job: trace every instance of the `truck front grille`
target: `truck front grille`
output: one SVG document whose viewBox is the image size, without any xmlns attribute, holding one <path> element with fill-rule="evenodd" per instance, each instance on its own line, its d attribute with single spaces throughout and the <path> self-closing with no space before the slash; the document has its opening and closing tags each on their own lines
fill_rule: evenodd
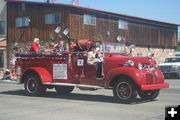
<svg viewBox="0 0 180 120">
<path fill-rule="evenodd" d="M 161 70 L 169 70 L 173 67 L 169 66 L 159 66 L 158 68 Z"/>
<path fill-rule="evenodd" d="M 153 78 L 152 74 L 146 74 L 146 84 L 153 84 Z"/>
</svg>

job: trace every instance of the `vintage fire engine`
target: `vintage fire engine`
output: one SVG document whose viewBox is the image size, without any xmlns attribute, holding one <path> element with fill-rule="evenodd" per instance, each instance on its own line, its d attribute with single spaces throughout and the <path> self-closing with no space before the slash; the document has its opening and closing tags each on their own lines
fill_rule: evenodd
<svg viewBox="0 0 180 120">
<path fill-rule="evenodd" d="M 152 58 L 152 54 L 149 54 L 148 57 L 131 57 L 128 53 L 124 52 L 125 45 L 120 43 L 106 42 L 88 42 L 88 40 L 78 40 L 77 43 L 80 49 L 76 52 L 69 52 L 49 53 L 45 52 L 37 53 L 28 53 L 30 52 L 16 54 L 17 59 L 16 64 L 16 72 L 19 83 L 24 83 L 25 92 L 31 96 L 37 96 L 41 95 L 45 92 L 47 88 L 55 88 L 56 91 L 61 94 L 65 94 L 69 93 L 73 91 L 74 87 L 80 88 L 82 90 L 95 90 L 103 88 L 108 89 L 112 89 L 115 97 L 121 102 L 131 102 L 137 97 L 137 93 L 142 99 L 148 100 L 152 100 L 156 98 L 159 94 L 161 88 L 168 88 L 169 84 L 164 82 L 164 77 L 160 70 L 156 66 L 156 61 Z M 102 74 L 102 78 L 97 78 L 96 73 L 96 66 L 87 64 L 87 55 L 89 44 L 93 44 L 97 46 L 102 49 L 103 55 Z"/>
</svg>

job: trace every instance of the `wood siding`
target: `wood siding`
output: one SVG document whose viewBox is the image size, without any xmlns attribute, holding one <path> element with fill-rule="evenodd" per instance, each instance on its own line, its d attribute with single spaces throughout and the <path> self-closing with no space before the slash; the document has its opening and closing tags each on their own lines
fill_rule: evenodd
<svg viewBox="0 0 180 120">
<path fill-rule="evenodd" d="M 71 9 L 70 14 L 70 19 L 71 37 L 76 38 L 88 38 L 99 41 L 112 41 L 116 42 L 117 40 L 117 36 L 120 35 L 124 37 L 125 37 L 125 42 L 128 44 L 134 44 L 138 46 L 155 47 L 160 47 L 164 48 L 171 47 L 171 48 L 177 46 L 177 26 L 165 25 L 158 23 L 149 23 L 145 21 L 142 20 L 137 22 L 137 20 L 133 20 L 130 18 L 124 16 L 120 16 L 108 15 L 109 14 L 104 15 L 104 13 L 99 13 L 87 11 Z M 83 24 L 83 16 L 84 14 L 88 14 L 95 15 L 96 17 L 96 26 Z M 124 20 L 128 22 L 128 30 L 119 29 L 118 26 L 118 21 L 119 19 Z M 107 35 L 107 31 L 109 31 L 111 35 Z"/>
<path fill-rule="evenodd" d="M 132 18 L 127 16 L 122 16 L 109 13 L 94 11 L 96 10 L 88 10 L 80 8 L 56 5 L 44 5 L 38 4 L 26 3 L 26 10 L 21 10 L 21 3 L 11 2 L 8 5 L 8 42 L 21 41 L 26 41 L 32 40 L 35 36 L 43 40 L 56 39 L 59 37 L 54 31 L 57 26 L 61 26 L 63 30 L 67 27 L 71 28 L 70 29 L 70 37 L 76 39 L 80 38 L 81 39 L 90 39 L 100 41 L 113 41 L 115 42 L 118 35 L 125 37 L 125 42 L 128 44 L 134 44 L 138 46 L 150 47 L 173 48 L 177 46 L 177 26 L 175 25 L 168 24 L 157 22 L 140 19 L 136 18 Z M 45 25 L 44 19 L 44 15 L 48 13 L 60 13 L 61 17 L 61 23 L 53 25 Z M 25 16 L 31 17 L 30 27 L 16 28 L 15 21 L 16 17 L 24 17 Z M 84 25 L 83 20 L 83 14 L 90 14 L 96 16 L 96 26 L 90 25 Z M 128 30 L 118 29 L 118 19 L 126 20 L 128 23 Z M 111 35 L 107 35 L 107 31 L 109 31 Z"/>
<path fill-rule="evenodd" d="M 64 29 L 69 26 L 69 15 L 68 13 L 69 9 L 67 8 L 55 6 L 38 5 L 34 4 L 26 4 L 26 10 L 22 10 L 21 8 L 21 4 L 19 3 L 8 3 L 8 39 L 11 43 L 12 40 L 13 42 L 16 41 L 16 42 L 21 41 L 32 41 L 34 37 L 37 37 L 43 40 L 57 39 L 58 38 L 58 34 L 55 33 L 54 30 L 57 26 L 61 26 L 62 29 Z M 60 13 L 61 20 L 60 24 L 45 24 L 45 20 L 44 18 L 45 14 L 49 14 L 47 13 Z M 31 21 L 30 22 L 28 27 L 16 27 L 15 22 L 17 17 L 29 17 Z"/>
</svg>

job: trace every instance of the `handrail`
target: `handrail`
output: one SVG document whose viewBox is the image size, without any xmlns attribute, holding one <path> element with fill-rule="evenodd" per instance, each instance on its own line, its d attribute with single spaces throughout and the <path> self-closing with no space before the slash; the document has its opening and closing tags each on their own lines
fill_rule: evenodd
<svg viewBox="0 0 180 120">
<path fill-rule="evenodd" d="M 37 55 L 56 55 L 69 54 L 85 54 L 88 52 L 18 52 L 17 51 L 16 56 L 27 55 L 34 55 L 32 56 Z"/>
</svg>

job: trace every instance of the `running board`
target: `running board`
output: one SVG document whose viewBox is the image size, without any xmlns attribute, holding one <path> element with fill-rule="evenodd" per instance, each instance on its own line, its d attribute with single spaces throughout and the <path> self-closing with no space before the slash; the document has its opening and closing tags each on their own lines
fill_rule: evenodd
<svg viewBox="0 0 180 120">
<path fill-rule="evenodd" d="M 48 85 L 61 86 L 71 86 L 81 88 L 89 88 L 98 89 L 102 89 L 105 87 L 91 85 L 80 84 L 76 84 L 64 83 L 44 83 L 44 85 Z"/>
</svg>

